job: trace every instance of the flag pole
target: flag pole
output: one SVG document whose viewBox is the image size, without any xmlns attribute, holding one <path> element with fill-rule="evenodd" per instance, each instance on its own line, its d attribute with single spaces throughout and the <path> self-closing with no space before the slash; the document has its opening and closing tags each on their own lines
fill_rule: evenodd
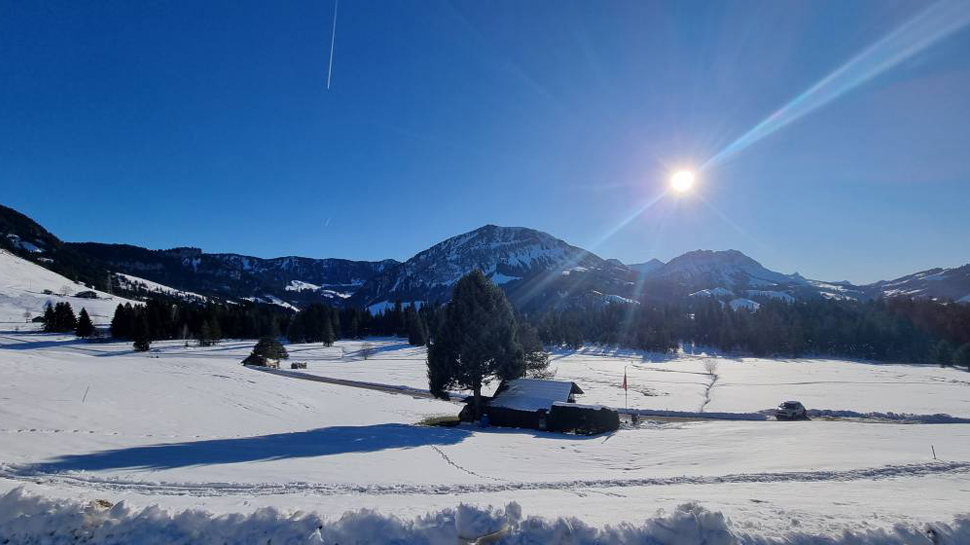
<svg viewBox="0 0 970 545">
<path fill-rule="evenodd" d="M 625 393 L 625 408 L 629 409 L 628 408 L 628 395 L 627 374 L 627 366 L 625 366 L 624 371 L 624 380 L 623 384 Z"/>
</svg>

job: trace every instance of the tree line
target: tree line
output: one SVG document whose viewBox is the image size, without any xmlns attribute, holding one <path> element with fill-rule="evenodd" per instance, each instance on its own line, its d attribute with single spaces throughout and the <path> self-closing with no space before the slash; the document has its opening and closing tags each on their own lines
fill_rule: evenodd
<svg viewBox="0 0 970 545">
<path fill-rule="evenodd" d="M 586 343 L 610 345 L 659 352 L 673 352 L 683 343 L 707 347 L 730 353 L 744 353 L 762 357 L 830 356 L 886 361 L 906 361 L 970 367 L 970 306 L 922 300 L 897 299 L 866 301 L 807 300 L 790 303 L 774 300 L 763 302 L 757 311 L 735 310 L 715 299 L 658 305 L 608 305 L 552 311 L 526 317 L 538 330 L 543 344 L 578 347 Z"/>
<path fill-rule="evenodd" d="M 79 315 L 76 317 L 69 302 L 58 302 L 55 306 L 48 302 L 45 307 L 43 318 L 43 330 L 46 332 L 69 333 L 74 333 L 77 337 L 86 338 L 93 337 L 96 333 L 96 329 L 85 308 L 82 307 Z"/>
</svg>

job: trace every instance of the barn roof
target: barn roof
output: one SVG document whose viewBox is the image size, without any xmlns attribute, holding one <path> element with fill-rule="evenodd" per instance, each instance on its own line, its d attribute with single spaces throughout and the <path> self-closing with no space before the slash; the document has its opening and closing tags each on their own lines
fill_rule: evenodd
<svg viewBox="0 0 970 545">
<path fill-rule="evenodd" d="M 503 382 L 490 402 L 490 406 L 525 411 L 537 411 L 543 409 L 550 409 L 555 402 L 568 402 L 571 394 L 582 394 L 583 392 L 574 382 L 533 379 L 514 379 Z"/>
</svg>

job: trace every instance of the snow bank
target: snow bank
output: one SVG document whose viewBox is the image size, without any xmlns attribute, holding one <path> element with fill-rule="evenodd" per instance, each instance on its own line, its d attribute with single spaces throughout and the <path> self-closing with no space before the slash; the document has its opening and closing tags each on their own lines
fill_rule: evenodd
<svg viewBox="0 0 970 545">
<path fill-rule="evenodd" d="M 932 414 L 919 414 L 884 412 L 860 412 L 845 410 L 809 409 L 806 414 L 811 418 L 863 419 L 868 420 L 879 420 L 928 424 L 963 424 L 970 423 L 970 418 L 961 418 L 942 413 Z M 770 414 L 775 410 L 764 411 Z"/>
<path fill-rule="evenodd" d="M 735 527 L 722 513 L 709 511 L 694 503 L 683 504 L 670 513 L 659 512 L 639 525 L 625 524 L 595 528 L 575 518 L 546 519 L 539 517 L 523 518 L 519 505 L 513 502 L 502 509 L 461 505 L 456 509 L 445 509 L 409 520 L 369 510 L 349 511 L 338 517 L 323 517 L 317 513 L 287 512 L 265 507 L 250 514 L 215 515 L 201 510 L 171 512 L 154 505 L 140 510 L 122 502 L 112 506 L 107 502 L 82 503 L 71 500 L 53 500 L 34 495 L 19 487 L 0 498 L 0 542 L 57 544 L 186 543 L 271 543 L 276 544 L 387 543 L 452 544 L 472 541 L 487 534 L 489 543 L 615 544 L 628 543 L 687 545 L 793 544 L 911 545 L 933 543 L 944 545 L 970 542 L 970 516 L 960 516 L 950 523 L 936 523 L 919 527 L 900 523 L 890 529 L 864 529 L 832 528 L 830 535 L 793 532 L 784 535 L 758 536 Z"/>
</svg>

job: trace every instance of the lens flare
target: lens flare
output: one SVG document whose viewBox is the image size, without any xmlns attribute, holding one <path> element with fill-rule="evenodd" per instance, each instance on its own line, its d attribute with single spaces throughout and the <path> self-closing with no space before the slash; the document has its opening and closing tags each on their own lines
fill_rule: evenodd
<svg viewBox="0 0 970 545">
<path fill-rule="evenodd" d="M 866 49 L 841 66 L 717 153 L 702 166 L 703 170 L 729 159 L 769 135 L 830 102 L 926 49 L 970 23 L 970 3 L 965 0 L 940 0 Z"/>
</svg>

